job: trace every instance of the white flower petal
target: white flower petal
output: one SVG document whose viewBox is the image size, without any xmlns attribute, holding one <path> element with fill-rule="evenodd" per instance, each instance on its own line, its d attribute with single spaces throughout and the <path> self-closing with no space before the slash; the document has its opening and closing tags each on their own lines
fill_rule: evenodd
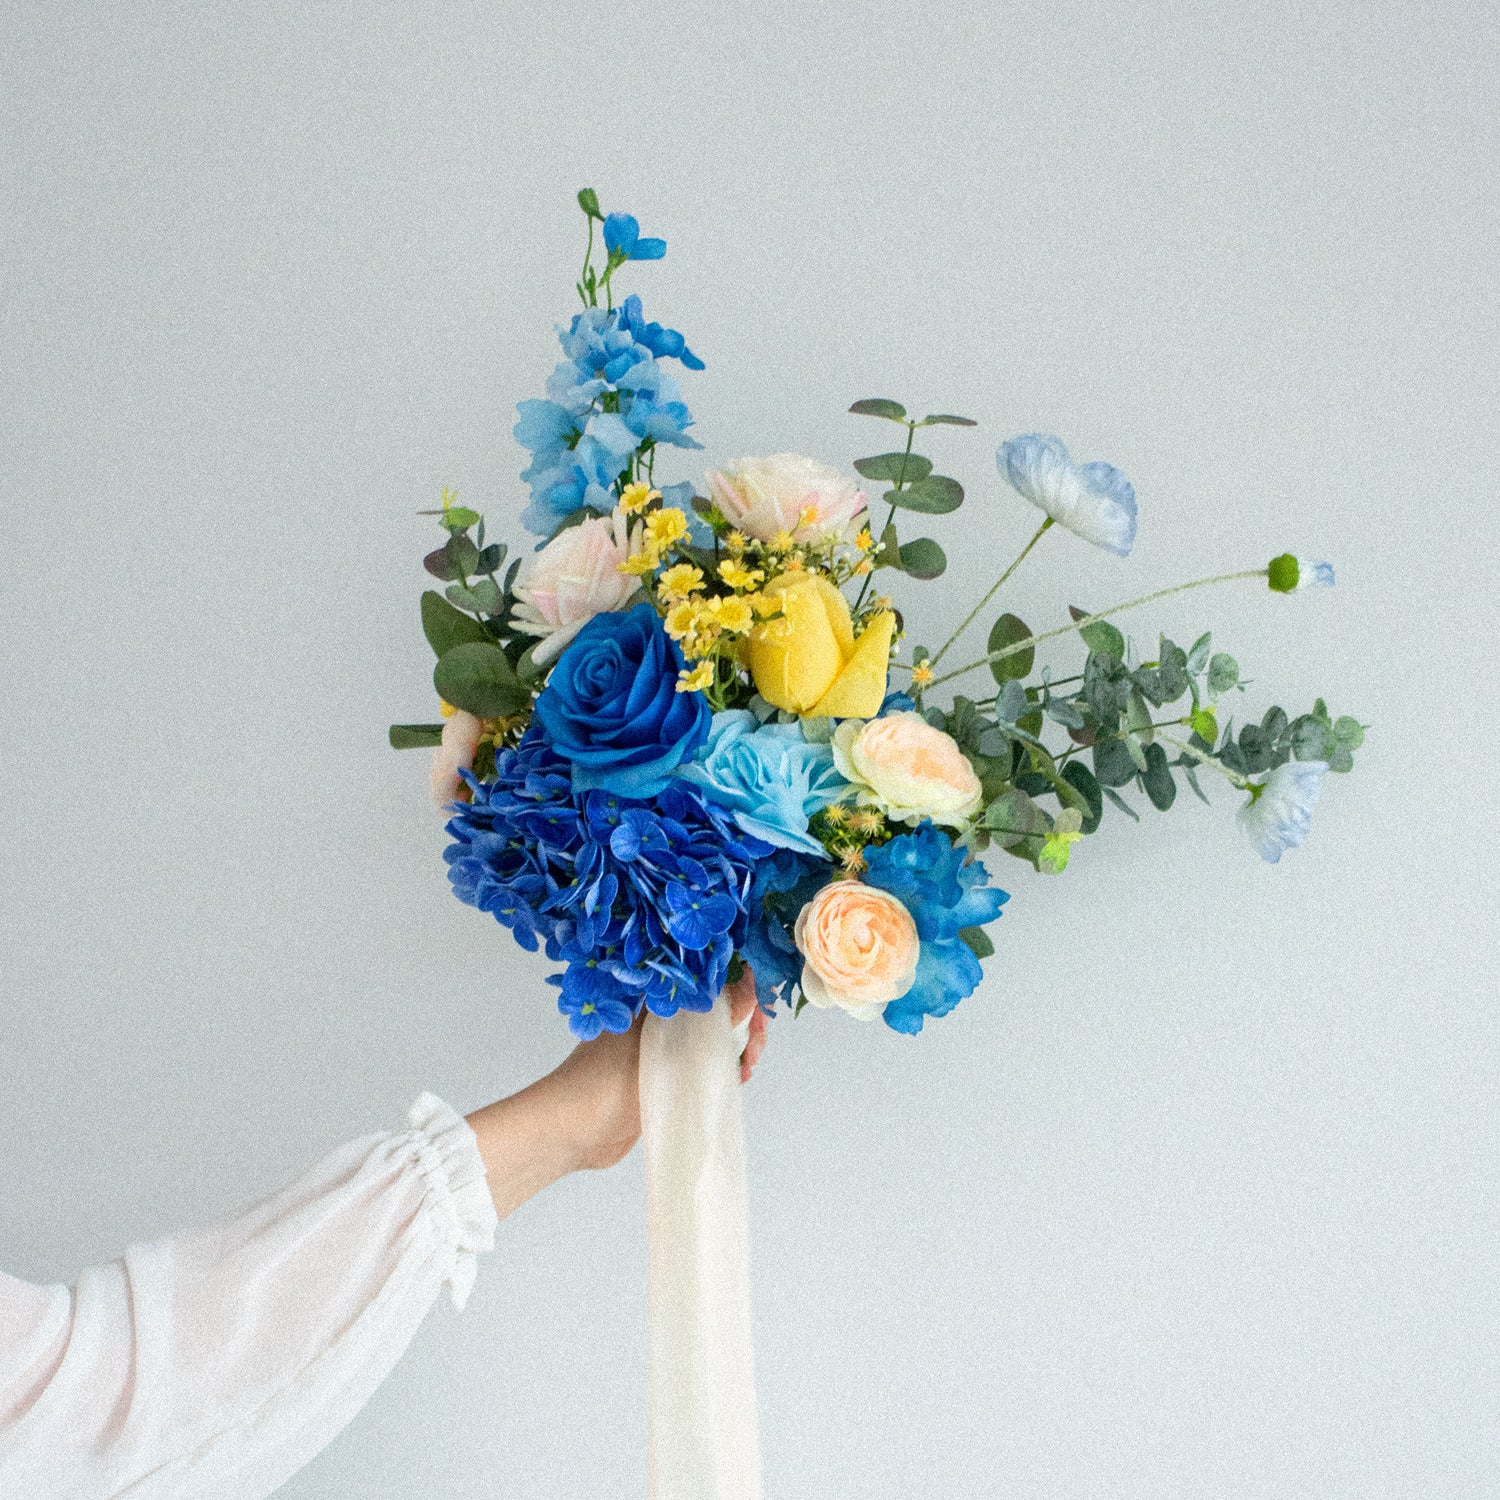
<svg viewBox="0 0 1500 1500">
<path fill-rule="evenodd" d="M 1240 808 L 1237 818 L 1256 851 L 1266 862 L 1276 863 L 1287 849 L 1298 847 L 1306 836 L 1312 811 L 1318 801 L 1323 775 L 1330 769 L 1325 761 L 1288 761 L 1272 770 L 1263 784 L 1260 795 Z"/>
<path fill-rule="evenodd" d="M 1133 487 L 1121 471 L 1104 462 L 1075 465 L 1060 438 L 1043 434 L 1027 434 L 1007 441 L 997 452 L 997 465 L 1002 476 L 1024 497 L 1043 510 L 1051 519 L 1088 541 L 1123 557 L 1130 552 L 1136 532 L 1137 506 Z"/>
</svg>

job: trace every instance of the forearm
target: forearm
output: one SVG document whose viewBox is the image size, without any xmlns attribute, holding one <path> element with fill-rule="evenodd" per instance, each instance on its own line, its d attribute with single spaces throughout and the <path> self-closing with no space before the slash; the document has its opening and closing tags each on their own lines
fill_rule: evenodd
<svg viewBox="0 0 1500 1500">
<path fill-rule="evenodd" d="M 540 1190 L 582 1165 L 573 1102 L 554 1071 L 517 1093 L 465 1116 L 475 1134 L 497 1214 L 503 1219 Z"/>
</svg>

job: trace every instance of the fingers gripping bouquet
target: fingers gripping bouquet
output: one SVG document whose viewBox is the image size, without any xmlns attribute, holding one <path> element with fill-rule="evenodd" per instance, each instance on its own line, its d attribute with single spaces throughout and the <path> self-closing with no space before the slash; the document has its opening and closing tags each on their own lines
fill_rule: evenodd
<svg viewBox="0 0 1500 1500">
<path fill-rule="evenodd" d="M 657 483 L 657 457 L 699 447 L 674 372 L 704 368 L 678 332 L 646 320 L 639 296 L 614 304 L 614 276 L 626 265 L 666 253 L 629 215 L 605 214 L 587 189 L 588 250 L 577 288 L 583 307 L 558 331 L 563 354 L 542 399 L 522 401 L 514 435 L 531 454 L 524 524 L 540 539 L 537 551 L 505 568 L 506 546 L 485 540 L 483 520 L 445 491 L 437 517 L 448 538 L 424 563 L 446 589 L 423 594 L 422 615 L 446 723 L 393 727 L 394 746 L 434 745 L 433 790 L 451 813 L 447 859 L 454 892 L 561 965 L 559 1007 L 579 1038 L 626 1029 L 641 1012 L 705 1011 L 748 962 L 764 1008 L 836 1007 L 911 1034 L 973 992 L 1007 893 L 995 886 L 981 856 L 994 849 L 1055 875 L 1111 807 L 1134 819 L 1131 790 L 1165 812 L 1183 782 L 1201 798 L 1205 779 L 1224 779 L 1243 797 L 1238 817 L 1254 848 L 1269 861 L 1302 841 L 1325 774 L 1350 770 L 1364 727 L 1317 704 L 1295 718 L 1276 706 L 1235 732 L 1224 710 L 1241 688 L 1238 665 L 1204 634 L 1186 649 L 1165 638 L 1143 662 L 1111 618 L 1142 603 L 1210 583 L 1253 578 L 1281 593 L 1332 583 L 1332 568 L 1284 554 L 1266 566 L 1171 587 L 1036 633 L 1010 612 L 991 619 L 986 650 L 956 666 L 948 657 L 1028 553 L 1055 526 L 1124 557 L 1133 544 L 1138 508 L 1131 483 L 1106 462 L 1076 463 L 1057 437 L 1030 434 L 1001 445 L 999 476 L 1044 516 L 1014 563 L 936 651 L 907 640 L 896 601 L 875 586 L 886 575 L 894 592 L 943 574 L 947 559 L 936 540 L 900 537 L 896 519 L 954 512 L 965 492 L 913 447 L 919 429 L 977 424 L 947 413 L 913 419 L 893 400 L 856 401 L 852 413 L 896 424 L 904 441 L 852 465 L 888 509 L 877 525 L 859 483 L 819 460 L 791 454 L 741 459 L 694 482 Z M 1037 646 L 1066 636 L 1086 653 L 1073 673 L 1036 670 Z"/>
</svg>

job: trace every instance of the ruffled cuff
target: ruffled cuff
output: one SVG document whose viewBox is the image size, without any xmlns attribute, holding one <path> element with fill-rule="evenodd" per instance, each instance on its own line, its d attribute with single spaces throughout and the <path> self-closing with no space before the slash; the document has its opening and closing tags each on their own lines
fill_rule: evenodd
<svg viewBox="0 0 1500 1500">
<path fill-rule="evenodd" d="M 406 1120 L 413 1134 L 417 1169 L 424 1183 L 427 1213 L 445 1261 L 444 1278 L 455 1309 L 463 1310 L 477 1275 L 477 1252 L 492 1250 L 498 1220 L 474 1131 L 451 1107 L 430 1092 L 423 1092 L 411 1106 Z"/>
</svg>

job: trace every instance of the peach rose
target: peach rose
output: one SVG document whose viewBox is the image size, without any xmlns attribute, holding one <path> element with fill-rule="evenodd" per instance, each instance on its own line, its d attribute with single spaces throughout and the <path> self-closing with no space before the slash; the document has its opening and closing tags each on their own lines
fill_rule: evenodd
<svg viewBox="0 0 1500 1500">
<path fill-rule="evenodd" d="M 559 533 L 528 563 L 514 589 L 517 602 L 512 618 L 516 631 L 542 638 L 533 649 L 533 658 L 539 667 L 551 663 L 572 640 L 585 623 L 599 613 L 623 610 L 637 600 L 641 580 L 620 571 L 620 564 L 642 548 L 639 525 L 632 537 L 626 516 L 617 508 L 611 515 L 588 519 Z"/>
<path fill-rule="evenodd" d="M 481 720 L 467 711 L 456 709 L 444 724 L 440 744 L 434 751 L 430 771 L 433 798 L 438 807 L 444 809 L 454 800 L 462 784 L 459 770 L 471 770 L 482 729 Z"/>
<path fill-rule="evenodd" d="M 710 496 L 733 527 L 761 541 L 769 541 L 784 530 L 800 542 L 816 541 L 844 531 L 850 521 L 866 507 L 866 497 L 857 485 L 830 466 L 799 454 L 781 454 L 768 457 L 738 459 L 722 471 L 713 471 L 706 475 Z"/>
<path fill-rule="evenodd" d="M 822 888 L 801 910 L 794 928 L 795 941 L 804 958 L 801 986 L 808 1000 L 819 1007 L 840 1006 L 859 1019 L 874 1019 L 888 1002 L 905 995 L 914 982 L 920 947 L 915 921 L 905 906 L 889 893 L 853 880 L 837 880 Z"/>
<path fill-rule="evenodd" d="M 840 774 L 860 788 L 858 801 L 880 809 L 891 819 L 915 825 L 925 817 L 937 824 L 961 829 L 983 802 L 982 787 L 977 773 L 952 737 L 930 725 L 917 712 L 896 712 L 862 723 L 851 720 L 839 725 L 832 740 L 835 762 Z"/>
</svg>

